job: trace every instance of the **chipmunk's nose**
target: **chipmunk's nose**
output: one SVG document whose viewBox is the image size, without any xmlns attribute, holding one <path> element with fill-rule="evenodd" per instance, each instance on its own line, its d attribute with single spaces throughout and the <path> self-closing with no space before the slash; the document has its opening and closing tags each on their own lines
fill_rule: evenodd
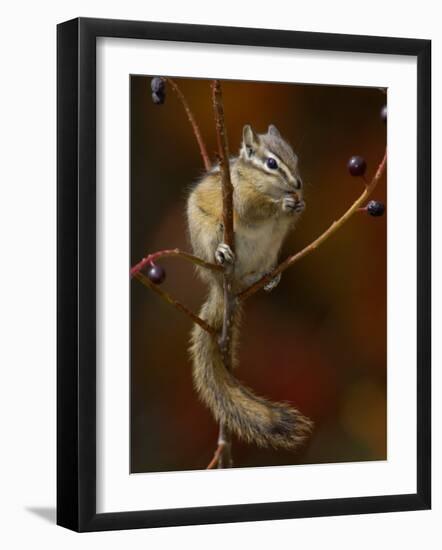
<svg viewBox="0 0 442 550">
<path fill-rule="evenodd" d="M 293 176 L 288 180 L 289 184 L 292 189 L 298 190 L 302 188 L 302 181 L 300 177 L 298 176 Z"/>
</svg>

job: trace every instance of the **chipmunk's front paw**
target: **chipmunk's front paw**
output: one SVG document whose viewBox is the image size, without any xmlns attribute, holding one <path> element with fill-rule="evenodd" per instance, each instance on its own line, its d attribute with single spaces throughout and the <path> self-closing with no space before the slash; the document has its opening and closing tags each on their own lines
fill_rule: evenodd
<svg viewBox="0 0 442 550">
<path fill-rule="evenodd" d="M 217 248 L 215 252 L 215 258 L 217 263 L 221 265 L 233 264 L 235 257 L 233 252 L 228 245 L 224 243 L 220 243 Z"/>
<path fill-rule="evenodd" d="M 281 279 L 281 273 L 278 273 L 278 275 L 272 279 L 271 278 L 270 282 L 265 285 L 264 288 L 265 291 L 268 292 L 272 291 L 279 283 Z"/>
<path fill-rule="evenodd" d="M 293 213 L 301 213 L 305 208 L 305 204 L 304 200 L 298 198 L 297 194 L 290 194 L 283 197 L 282 204 L 282 208 L 284 212 Z"/>
</svg>

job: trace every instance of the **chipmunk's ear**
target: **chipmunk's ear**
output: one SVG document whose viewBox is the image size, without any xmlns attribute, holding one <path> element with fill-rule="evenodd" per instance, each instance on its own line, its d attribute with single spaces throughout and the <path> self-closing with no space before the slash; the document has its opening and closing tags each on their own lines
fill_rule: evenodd
<svg viewBox="0 0 442 550">
<path fill-rule="evenodd" d="M 281 139 L 281 135 L 278 129 L 272 123 L 268 128 L 268 134 Z"/>
<path fill-rule="evenodd" d="M 245 125 L 243 128 L 243 144 L 248 156 L 252 156 L 257 147 L 259 146 L 260 140 L 259 136 L 256 134 L 250 125 Z"/>
</svg>

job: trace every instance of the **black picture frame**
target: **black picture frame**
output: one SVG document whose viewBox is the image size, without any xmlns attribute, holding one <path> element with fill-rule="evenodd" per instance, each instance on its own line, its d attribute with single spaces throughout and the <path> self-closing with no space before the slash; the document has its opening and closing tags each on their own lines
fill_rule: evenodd
<svg viewBox="0 0 442 550">
<path fill-rule="evenodd" d="M 57 25 L 57 58 L 57 149 L 58 210 L 57 314 L 58 318 L 57 359 L 57 524 L 76 531 L 92 531 L 280 519 L 429 509 L 431 505 L 431 293 L 431 234 L 431 40 L 348 35 L 148 22 L 79 18 Z M 96 201 L 96 37 L 107 37 L 292 48 L 315 50 L 403 55 L 417 57 L 417 214 L 418 218 L 417 257 L 417 493 L 366 497 L 234 505 L 108 513 L 96 513 Z"/>
</svg>

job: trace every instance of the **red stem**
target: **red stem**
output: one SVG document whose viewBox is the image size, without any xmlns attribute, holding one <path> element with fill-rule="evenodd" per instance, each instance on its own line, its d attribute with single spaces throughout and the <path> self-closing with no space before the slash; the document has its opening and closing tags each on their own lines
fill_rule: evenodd
<svg viewBox="0 0 442 550">
<path fill-rule="evenodd" d="M 166 249 L 148 255 L 130 269 L 130 276 L 133 277 L 149 264 L 153 265 L 156 260 L 162 257 L 180 257 L 185 260 L 205 268 L 215 271 L 224 271 L 221 266 L 207 262 L 189 253 L 182 251 L 177 248 L 173 249 Z"/>
<path fill-rule="evenodd" d="M 217 331 L 212 327 L 206 323 L 203 319 L 199 317 L 188 308 L 178 301 L 171 295 L 163 290 L 157 285 L 153 283 L 144 275 L 140 271 L 134 275 L 141 283 L 152 290 L 160 296 L 163 300 L 176 309 L 187 315 L 194 322 L 199 325 L 202 329 L 206 331 L 214 337 L 217 335 Z"/>
<path fill-rule="evenodd" d="M 186 100 L 184 95 L 179 87 L 176 82 L 172 79 L 167 77 L 163 77 L 170 85 L 175 92 L 182 103 L 186 113 L 189 121 L 191 125 L 199 147 L 201 156 L 206 170 L 208 172 L 211 168 L 211 164 L 209 156 L 198 125 L 194 116 Z"/>
</svg>

